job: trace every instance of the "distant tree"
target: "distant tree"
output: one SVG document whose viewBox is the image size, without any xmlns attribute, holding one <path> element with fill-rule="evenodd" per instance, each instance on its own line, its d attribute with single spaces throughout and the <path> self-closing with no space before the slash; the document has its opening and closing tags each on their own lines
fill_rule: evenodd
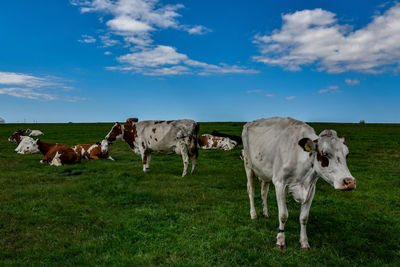
<svg viewBox="0 0 400 267">
<path fill-rule="evenodd" d="M 361 124 L 365 124 L 365 120 L 360 120 L 359 124 L 360 123 Z"/>
<path fill-rule="evenodd" d="M 4 119 L 0 117 L 0 124 L 4 124 L 5 122 L 5 120 Z"/>
</svg>

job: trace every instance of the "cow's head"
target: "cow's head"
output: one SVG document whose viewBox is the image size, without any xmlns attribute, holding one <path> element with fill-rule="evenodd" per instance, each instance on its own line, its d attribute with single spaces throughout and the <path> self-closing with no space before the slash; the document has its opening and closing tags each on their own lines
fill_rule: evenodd
<svg viewBox="0 0 400 267">
<path fill-rule="evenodd" d="M 8 139 L 8 141 L 13 142 L 17 142 L 18 139 L 22 136 L 23 136 L 25 131 L 23 130 L 18 130 L 14 132 Z"/>
<path fill-rule="evenodd" d="M 26 129 L 25 133 L 26 131 L 26 134 L 30 135 L 28 134 L 32 133 L 32 130 L 28 128 L 29 129 Z"/>
<path fill-rule="evenodd" d="M 116 140 L 122 140 L 123 138 L 123 136 L 124 126 L 117 122 L 113 126 L 110 131 L 105 138 L 105 140 L 106 140 L 110 143 Z"/>
<path fill-rule="evenodd" d="M 108 152 L 108 141 L 106 140 L 102 140 L 101 143 L 101 151 L 103 154 Z"/>
<path fill-rule="evenodd" d="M 321 177 L 336 189 L 345 190 L 352 190 L 356 188 L 356 181 L 348 169 L 346 160 L 349 153 L 349 150 L 345 143 L 346 139 L 345 137 L 339 138 L 335 130 L 323 130 L 317 139 L 313 140 L 306 138 L 301 139 L 298 143 L 306 153 L 307 151 L 313 159 L 313 167 L 317 173 Z"/>
</svg>

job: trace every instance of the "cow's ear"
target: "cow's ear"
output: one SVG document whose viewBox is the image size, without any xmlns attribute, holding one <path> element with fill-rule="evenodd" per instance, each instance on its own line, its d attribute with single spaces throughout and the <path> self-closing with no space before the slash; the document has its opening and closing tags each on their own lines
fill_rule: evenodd
<svg viewBox="0 0 400 267">
<path fill-rule="evenodd" d="M 342 137 L 343 143 L 346 143 L 347 137 L 348 136 L 344 135 Z"/>
<path fill-rule="evenodd" d="M 298 142 L 298 143 L 301 148 L 306 152 L 310 152 L 315 150 L 316 145 L 317 144 L 310 139 L 308 138 L 304 138 L 302 139 Z"/>
</svg>

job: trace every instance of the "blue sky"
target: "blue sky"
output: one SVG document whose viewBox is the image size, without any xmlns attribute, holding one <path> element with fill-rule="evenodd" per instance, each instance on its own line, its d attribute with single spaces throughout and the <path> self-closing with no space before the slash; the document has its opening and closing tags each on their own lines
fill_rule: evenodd
<svg viewBox="0 0 400 267">
<path fill-rule="evenodd" d="M 84 0 L 45 0 L 37 1 L 20 0 L 2 2 L 0 10 L 0 116 L 8 122 L 100 122 L 121 121 L 134 116 L 143 119 L 166 119 L 189 118 L 199 121 L 249 121 L 263 117 L 289 116 L 306 121 L 349 122 L 400 122 L 400 4 L 390 1 L 261 1 L 240 1 Z"/>
</svg>

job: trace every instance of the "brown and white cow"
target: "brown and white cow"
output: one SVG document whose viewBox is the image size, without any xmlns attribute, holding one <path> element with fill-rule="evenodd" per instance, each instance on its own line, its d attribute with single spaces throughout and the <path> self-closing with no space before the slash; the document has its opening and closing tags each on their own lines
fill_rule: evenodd
<svg viewBox="0 0 400 267">
<path fill-rule="evenodd" d="M 79 144 L 72 147 L 73 150 L 77 153 L 81 155 L 81 157 L 88 159 L 93 159 L 98 160 L 96 159 L 106 158 L 111 160 L 115 160 L 110 156 L 109 157 L 108 148 L 108 141 L 106 140 L 102 140 L 100 144 L 100 142 L 98 142 L 94 144 Z"/>
<path fill-rule="evenodd" d="M 218 149 L 225 150 L 225 151 L 234 149 L 238 145 L 237 142 L 227 137 L 223 137 L 215 136 L 208 134 L 204 134 L 198 137 L 198 144 L 200 148 L 205 149 Z"/>
<path fill-rule="evenodd" d="M 122 140 L 126 141 L 134 152 L 142 157 L 143 169 L 144 172 L 148 172 L 151 158 L 151 152 L 158 152 L 164 154 L 171 154 L 175 153 L 182 156 L 184 167 L 182 177 L 186 175 L 190 156 L 192 160 L 192 167 L 191 174 L 193 174 L 195 170 L 197 157 L 198 157 L 197 143 L 197 136 L 199 128 L 199 124 L 192 120 L 185 119 L 181 120 L 172 120 L 166 121 L 154 120 L 135 122 L 131 121 L 124 124 L 116 122 L 105 138 L 107 141 L 111 142 L 115 140 Z"/>
<path fill-rule="evenodd" d="M 8 141 L 12 142 L 16 142 L 18 145 L 16 149 L 14 150 L 19 154 L 33 154 L 38 153 L 40 152 L 37 145 L 35 140 L 29 136 L 25 136 L 24 133 L 26 131 L 20 130 L 16 130 L 8 139 Z"/>
<path fill-rule="evenodd" d="M 71 148 L 67 146 L 63 145 L 55 144 L 57 145 L 52 146 L 40 162 L 43 164 L 48 163 L 53 166 L 61 166 L 65 164 L 72 164 L 79 163 L 81 160 L 81 154 L 77 153 Z"/>
<path fill-rule="evenodd" d="M 306 226 L 312 201 L 314 197 L 317 179 L 321 177 L 336 189 L 343 190 L 351 190 L 356 188 L 356 183 L 347 166 L 346 159 L 350 151 L 345 143 L 345 138 L 339 138 L 335 130 L 323 130 L 318 137 L 312 127 L 300 121 L 290 118 L 283 118 L 276 117 L 268 119 L 261 119 L 245 124 L 242 132 L 244 164 L 248 181 L 247 185 L 250 202 L 250 214 L 252 219 L 257 218 L 254 202 L 254 194 L 253 177 L 256 176 L 261 182 L 261 192 L 264 216 L 268 218 L 267 203 L 267 196 L 270 183 L 274 183 L 279 211 L 279 225 L 277 237 L 277 245 L 281 248 L 285 248 L 285 240 L 284 227 L 288 217 L 288 213 L 286 205 L 286 194 L 291 193 L 296 201 L 301 203 L 300 222 L 301 227 L 300 236 L 300 244 L 303 249 L 308 249 L 309 245 L 306 230 Z"/>
</svg>

